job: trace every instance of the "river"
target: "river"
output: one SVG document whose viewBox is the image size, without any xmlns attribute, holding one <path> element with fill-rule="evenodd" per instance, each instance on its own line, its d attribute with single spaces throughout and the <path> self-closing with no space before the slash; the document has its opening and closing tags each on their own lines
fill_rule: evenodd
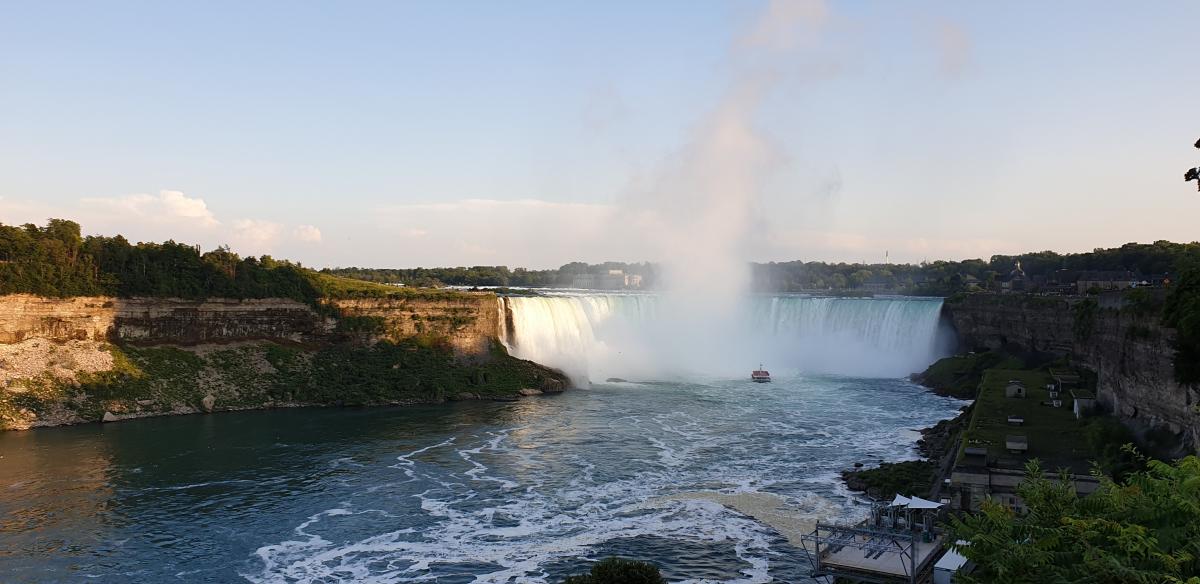
<svg viewBox="0 0 1200 584">
<path fill-rule="evenodd" d="M 746 378 L 705 378 L 673 383 L 598 383 L 589 388 L 509 402 L 472 402 L 410 408 L 318 409 L 194 415 L 0 434 L 0 571 L 5 582 L 556 582 L 568 574 L 586 571 L 587 561 L 616 553 L 656 562 L 671 581 L 804 582 L 808 567 L 787 528 L 740 513 L 767 498 L 798 518 L 848 521 L 865 514 L 865 503 L 844 489 L 837 474 L 855 463 L 912 458 L 918 429 L 954 415 L 962 403 L 935 396 L 907 381 L 788 373 L 769 384 L 750 384 Z"/>
</svg>

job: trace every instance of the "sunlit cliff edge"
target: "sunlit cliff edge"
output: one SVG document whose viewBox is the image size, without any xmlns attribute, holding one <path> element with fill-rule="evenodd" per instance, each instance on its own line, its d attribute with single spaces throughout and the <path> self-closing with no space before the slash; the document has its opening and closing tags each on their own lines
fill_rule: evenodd
<svg viewBox="0 0 1200 584">
<path fill-rule="evenodd" d="M 567 388 L 567 378 L 557 371 L 509 356 L 499 340 L 498 299 L 494 294 L 432 292 L 391 297 L 330 298 L 317 305 L 284 298 L 197 299 L 90 296 L 54 298 L 25 294 L 0 295 L 0 430 L 210 411 L 322 405 L 370 405 L 424 403 L 474 399 L 502 399 Z"/>
</svg>

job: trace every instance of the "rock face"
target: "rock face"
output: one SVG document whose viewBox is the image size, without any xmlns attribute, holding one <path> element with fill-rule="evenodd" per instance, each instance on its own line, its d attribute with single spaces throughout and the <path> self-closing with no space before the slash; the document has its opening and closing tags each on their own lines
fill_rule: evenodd
<svg viewBox="0 0 1200 584">
<path fill-rule="evenodd" d="M 16 343 L 33 337 L 61 342 L 72 340 L 115 340 L 144 344 L 185 344 L 264 339 L 300 342 L 322 342 L 338 331 L 338 321 L 321 315 L 308 305 L 291 299 L 216 299 L 198 300 L 142 298 L 81 297 L 61 299 L 22 294 L 0 296 L 0 344 Z M 489 351 L 492 341 L 500 336 L 498 297 L 490 294 L 462 295 L 444 299 L 368 299 L 336 300 L 332 302 L 345 316 L 379 318 L 385 327 L 373 333 L 394 340 L 427 334 L 446 338 L 461 355 L 482 355 Z"/>
<path fill-rule="evenodd" d="M 447 338 L 457 352 L 468 355 L 479 355 L 488 353 L 493 341 L 501 336 L 499 298 L 490 294 L 472 294 L 451 298 L 435 300 L 400 299 L 359 299 L 337 300 L 332 302 L 345 316 L 381 319 L 384 326 L 383 337 L 397 339 L 426 334 Z"/>
<path fill-rule="evenodd" d="M 406 298 L 336 300 L 330 312 L 288 299 L 212 299 L 202 300 L 89 297 L 60 299 L 25 295 L 0 296 L 0 429 L 18 429 L 173 414 L 310 405 L 434 403 L 452 399 L 510 399 L 527 392 L 557 392 L 570 383 L 563 373 L 496 351 L 501 328 L 500 304 L 495 294 L 418 293 Z"/>
<path fill-rule="evenodd" d="M 1175 434 L 1184 446 L 1194 452 L 1200 451 L 1200 386 L 1177 384 L 1173 375 L 1174 330 L 1161 326 L 1157 318 L 1134 315 L 1111 309 L 1097 310 L 1093 316 L 1077 324 L 1076 300 L 976 294 L 957 302 L 948 302 L 944 309 L 956 329 L 964 348 L 998 348 L 1009 343 L 1027 350 L 1070 356 L 1073 363 L 1097 373 L 1097 397 L 1101 403 L 1136 429 L 1163 429 Z"/>
</svg>

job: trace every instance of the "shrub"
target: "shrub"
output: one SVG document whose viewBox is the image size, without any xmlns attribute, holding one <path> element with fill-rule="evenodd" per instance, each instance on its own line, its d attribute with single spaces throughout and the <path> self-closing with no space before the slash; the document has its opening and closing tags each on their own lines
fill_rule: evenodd
<svg viewBox="0 0 1200 584">
<path fill-rule="evenodd" d="M 661 575 L 657 567 L 650 563 L 615 557 L 609 557 L 593 565 L 589 573 L 582 575 L 572 576 L 564 580 L 564 584 L 665 584 L 665 580 Z"/>
</svg>

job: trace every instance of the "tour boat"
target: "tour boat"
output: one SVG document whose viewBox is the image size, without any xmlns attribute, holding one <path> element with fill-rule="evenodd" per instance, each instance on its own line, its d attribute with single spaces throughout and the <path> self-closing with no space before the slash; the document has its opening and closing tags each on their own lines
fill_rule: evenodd
<svg viewBox="0 0 1200 584">
<path fill-rule="evenodd" d="M 771 382 L 771 378 L 769 373 L 767 370 L 763 369 L 760 363 L 759 369 L 752 371 L 751 376 L 751 381 L 758 383 L 767 383 Z"/>
</svg>

